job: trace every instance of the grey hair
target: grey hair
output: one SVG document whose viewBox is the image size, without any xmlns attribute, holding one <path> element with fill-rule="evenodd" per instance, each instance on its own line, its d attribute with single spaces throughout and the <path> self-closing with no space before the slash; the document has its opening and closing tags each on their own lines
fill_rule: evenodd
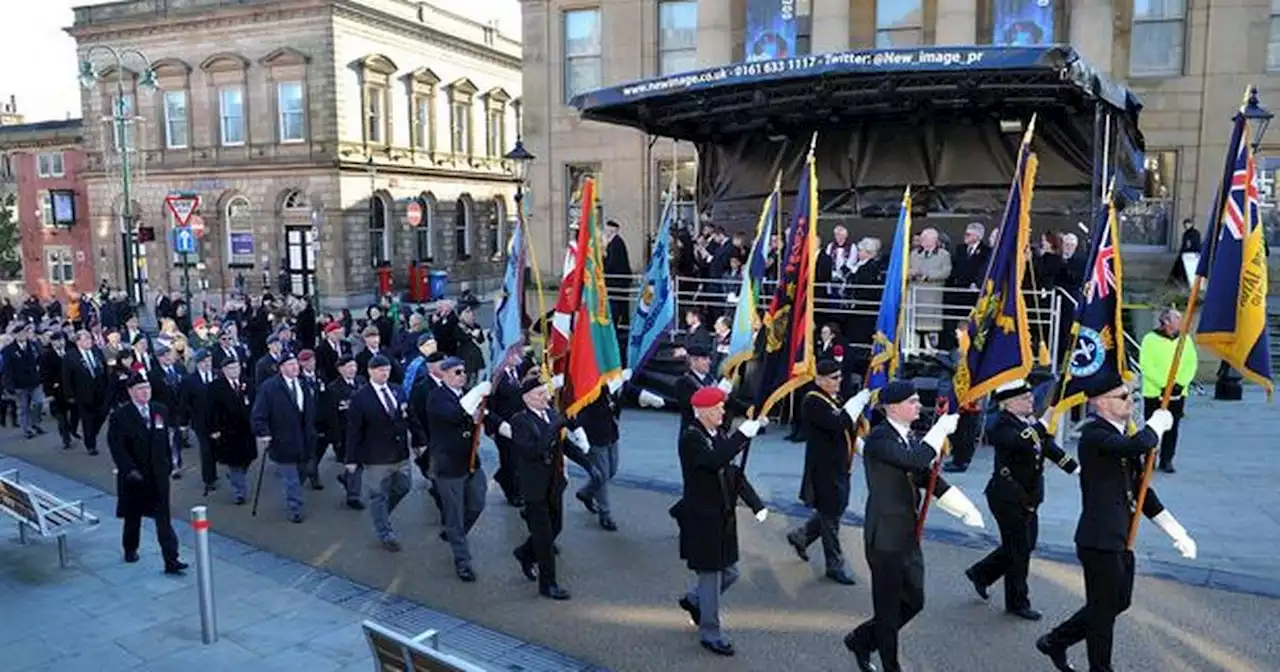
<svg viewBox="0 0 1280 672">
<path fill-rule="evenodd" d="M 864 237 L 857 243 L 857 247 L 859 250 L 867 252 L 873 255 L 878 254 L 881 248 L 881 242 L 878 238 L 872 237 Z"/>
<path fill-rule="evenodd" d="M 966 227 L 966 232 L 973 232 L 977 234 L 980 239 L 985 235 L 985 226 L 979 222 L 971 222 Z"/>
<path fill-rule="evenodd" d="M 1181 312 L 1176 307 L 1170 306 L 1162 309 L 1158 314 L 1157 319 L 1157 323 L 1163 325 L 1168 324 L 1174 316 L 1181 317 Z"/>
<path fill-rule="evenodd" d="M 1062 242 L 1064 245 L 1069 244 L 1074 245 L 1078 247 L 1079 241 L 1078 237 L 1073 233 L 1066 233 L 1062 235 Z"/>
</svg>

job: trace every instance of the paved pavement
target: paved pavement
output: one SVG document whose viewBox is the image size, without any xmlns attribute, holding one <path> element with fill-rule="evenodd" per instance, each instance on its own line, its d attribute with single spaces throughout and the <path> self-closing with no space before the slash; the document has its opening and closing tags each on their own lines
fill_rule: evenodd
<svg viewBox="0 0 1280 672">
<path fill-rule="evenodd" d="M 463 627 L 463 619 L 506 634 L 479 641 L 459 636 L 454 647 L 506 663 L 498 669 L 558 669 L 525 662 L 521 640 L 571 654 L 589 664 L 630 672 L 685 670 L 831 670 L 851 668 L 839 637 L 871 611 L 859 528 L 846 525 L 841 534 L 859 585 L 848 589 L 822 580 L 818 559 L 805 566 L 783 543 L 782 534 L 797 521 L 780 514 L 759 525 L 744 512 L 741 522 L 743 581 L 726 597 L 725 624 L 740 653 L 733 661 L 714 658 L 697 647 L 695 631 L 673 603 L 688 575 L 677 556 L 675 528 L 665 512 L 673 497 L 654 488 L 616 488 L 613 505 L 622 531 L 607 534 L 571 499 L 562 536 L 561 579 L 575 598 L 566 604 L 538 598 L 532 585 L 522 579 L 509 551 L 525 537 L 524 525 L 491 485 L 488 508 L 472 536 L 479 583 L 462 585 L 453 575 L 447 547 L 435 538 L 439 518 L 417 487 L 394 516 L 406 550 L 394 556 L 378 549 L 368 514 L 344 509 L 336 487 L 307 495 L 310 518 L 302 525 L 287 524 L 277 490 L 268 485 L 258 519 L 220 492 L 208 499 L 213 526 L 232 539 L 218 540 L 226 555 L 250 557 L 238 568 L 300 588 L 312 585 L 315 567 L 331 573 L 314 592 L 343 591 L 348 584 L 367 586 L 366 599 L 386 593 L 429 606 L 432 621 L 420 627 Z M 1116 656 L 1119 669 L 1151 672 L 1221 670 L 1244 672 L 1280 669 L 1280 633 L 1274 627 L 1280 601 L 1144 576 L 1139 578 L 1135 606 L 1120 620 Z M 926 542 L 928 606 L 903 635 L 903 656 L 910 671 L 1047 670 L 1031 642 L 1051 625 L 1010 620 L 995 604 L 981 604 L 960 578 L 962 570 L 982 553 L 959 544 Z M 0 434 L 0 450 L 104 490 L 113 487 L 108 459 L 62 451 L 50 440 L 21 441 Z M 1082 604 L 1083 583 L 1076 565 L 1043 560 L 1032 563 L 1032 601 L 1054 622 Z M 791 499 L 785 469 L 797 469 L 799 450 L 772 437 L 755 448 L 752 476 L 779 499 Z M 673 417 L 632 413 L 626 418 L 625 470 L 634 475 L 658 455 L 671 453 L 667 439 L 639 423 L 672 423 Z M 156 551 L 147 538 L 137 580 L 163 586 Z M 198 484 L 188 477 L 174 489 L 175 511 L 203 501 Z M 51 544 L 41 549 L 20 549 L 32 563 L 57 564 Z M 112 571 L 114 547 L 102 552 L 103 571 Z M 228 615 L 223 639 L 243 647 L 228 631 L 237 617 Z M 325 464 L 325 476 L 331 483 L 338 465 Z M 251 607 L 259 601 L 256 593 L 238 600 Z M 316 627 L 310 627 L 311 640 L 326 640 Z M 58 479 L 48 489 L 76 487 Z M 298 562 L 281 564 L 274 552 Z M 279 646 L 293 651 L 300 642 Z"/>
</svg>

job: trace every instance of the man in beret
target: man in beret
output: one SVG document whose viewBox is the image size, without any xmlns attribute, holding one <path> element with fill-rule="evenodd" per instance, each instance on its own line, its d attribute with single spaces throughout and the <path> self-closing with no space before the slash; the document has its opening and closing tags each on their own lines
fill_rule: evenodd
<svg viewBox="0 0 1280 672">
<path fill-rule="evenodd" d="M 678 436 L 682 436 L 688 427 L 694 425 L 693 407 L 690 401 L 693 394 L 705 386 L 717 386 L 726 392 L 726 405 L 729 411 L 742 413 L 747 410 L 727 395 L 733 389 L 730 382 L 723 380 L 718 381 L 711 373 L 711 347 L 700 342 L 691 343 L 686 349 L 688 370 L 676 383 L 675 390 L 676 400 L 682 410 Z"/>
<path fill-rule="evenodd" d="M 79 438 L 76 430 L 79 419 L 75 407 L 71 402 L 64 386 L 63 371 L 67 351 L 65 336 L 60 330 L 49 334 L 48 345 L 42 351 L 39 366 L 40 376 L 44 396 L 48 401 L 50 414 L 55 418 L 63 450 L 71 449 L 71 438 Z"/>
<path fill-rule="evenodd" d="M 295 524 L 304 520 L 301 478 L 302 465 L 314 453 L 317 404 L 315 396 L 299 379 L 299 365 L 293 353 L 283 351 L 278 374 L 271 377 L 259 387 L 252 410 L 251 419 L 259 450 L 265 450 L 274 464 L 276 473 L 282 485 L 288 519 Z"/>
<path fill-rule="evenodd" d="M 126 563 L 138 563 L 142 517 L 153 518 L 166 574 L 181 576 L 188 565 L 179 560 L 178 541 L 170 521 L 170 482 L 171 464 L 169 426 L 169 409 L 151 401 L 151 385 L 143 373 L 135 372 L 127 382 L 129 402 L 117 408 L 109 418 L 107 441 L 116 470 L 118 499 L 116 515 L 123 520 L 122 543 Z"/>
<path fill-rule="evenodd" d="M 1034 401 L 1032 388 L 1022 378 L 999 386 L 992 395 L 1001 410 L 987 438 L 995 450 L 994 472 L 985 490 L 990 510 L 999 526 L 1001 545 L 964 572 L 982 599 L 988 599 L 988 587 L 1003 577 L 1006 612 L 1027 620 L 1040 620 L 1041 614 L 1030 607 L 1027 579 L 1031 554 L 1035 547 L 1038 530 L 1038 508 L 1044 497 L 1044 463 L 1046 457 L 1069 474 L 1077 474 L 1078 464 L 1060 448 L 1048 430 L 1050 412 L 1038 419 L 1034 417 Z"/>
<path fill-rule="evenodd" d="M 562 528 L 563 514 L 563 493 L 567 485 L 564 474 L 564 460 L 566 456 L 587 470 L 592 470 L 586 452 L 590 449 L 580 435 L 569 432 L 566 440 L 563 420 L 551 407 L 551 385 L 540 378 L 535 370 L 520 382 L 518 388 L 524 408 L 498 427 L 499 435 L 510 441 L 513 456 L 518 462 L 522 492 L 526 500 L 525 517 L 530 537 L 513 552 L 524 575 L 531 581 L 537 581 L 540 595 L 555 600 L 567 600 L 571 595 L 557 583 L 554 543 Z"/>
<path fill-rule="evenodd" d="M 366 380 L 357 376 L 357 366 L 354 359 L 348 355 L 344 355 L 336 362 L 337 377 L 331 380 L 322 403 L 323 408 L 320 423 L 331 442 L 336 459 L 343 464 L 347 464 L 346 436 L 351 400 L 356 391 L 365 386 Z M 361 482 L 344 469 L 338 476 L 338 481 L 343 487 L 348 508 L 362 511 L 365 507 L 361 499 Z M 323 453 L 319 453 L 319 459 L 323 459 Z"/>
<path fill-rule="evenodd" d="M 862 672 L 877 670 L 870 662 L 871 651 L 879 651 L 882 669 L 886 672 L 898 672 L 898 632 L 923 608 L 923 558 L 916 530 L 923 489 L 927 488 L 931 466 L 941 453 L 946 439 L 958 427 L 958 414 L 940 416 L 922 440 L 915 439 L 910 428 L 920 415 L 920 398 L 911 382 L 894 380 L 880 390 L 879 397 L 886 419 L 869 433 L 863 446 L 864 466 L 868 488 L 864 532 L 866 555 L 872 578 L 873 616 L 846 635 L 844 641 Z M 972 527 L 983 527 L 982 516 L 964 494 L 938 477 L 933 493 L 940 507 Z"/>
<path fill-rule="evenodd" d="M 466 373 L 464 362 L 455 356 L 440 363 L 445 385 L 430 390 L 426 397 L 426 416 L 431 455 L 431 471 L 442 505 L 443 536 L 450 544 L 458 577 L 465 582 L 474 582 L 476 578 L 466 537 L 483 511 L 487 492 L 487 478 L 475 448 L 479 407 L 492 388 L 490 381 L 483 381 L 465 393 Z"/>
<path fill-rule="evenodd" d="M 418 425 L 419 434 L 429 448 L 414 459 L 415 463 L 428 484 L 428 491 L 440 512 L 443 522 L 443 508 L 431 466 L 431 436 L 427 413 L 427 400 L 432 391 L 445 385 L 445 374 L 441 366 L 447 358 L 445 354 L 437 350 L 425 357 L 426 372 L 417 376 L 410 394 L 410 420 Z"/>
<path fill-rule="evenodd" d="M 394 553 L 402 550 L 390 521 L 390 515 L 410 490 L 412 481 L 409 463 L 411 437 L 407 403 L 389 383 L 392 362 L 384 355 L 375 355 L 368 363 L 369 383 L 357 390 L 351 398 L 346 424 L 346 480 L 355 482 L 356 491 L 366 475 L 369 483 L 369 505 L 376 533 L 384 549 Z M 413 437 L 414 452 L 421 452 L 421 437 Z"/>
<path fill-rule="evenodd" d="M 679 525 L 680 556 L 695 575 L 689 591 L 677 601 L 698 627 L 702 647 L 718 655 L 733 656 L 734 648 L 721 631 L 719 615 L 720 596 L 739 579 L 736 504 L 740 497 L 754 510 L 759 521 L 766 520 L 767 511 L 742 473 L 731 464 L 734 457 L 744 450 L 768 420 L 745 420 L 731 433 L 722 431 L 727 393 L 712 385 L 700 389 L 690 397 L 695 422 L 679 438 L 679 452 L 683 481 L 682 498 L 672 512 Z"/>
<path fill-rule="evenodd" d="M 1071 646 L 1086 641 L 1090 671 L 1110 671 L 1115 619 L 1130 606 L 1133 592 L 1135 561 L 1133 551 L 1126 549 L 1128 528 L 1134 514 L 1146 455 L 1160 446 L 1162 435 L 1174 426 L 1174 414 L 1162 409 L 1153 411 L 1142 430 L 1130 435 L 1128 429 L 1134 402 L 1132 390 L 1115 374 L 1102 376 L 1087 392 L 1096 414 L 1082 429 L 1078 445 L 1082 504 L 1075 540 L 1085 579 L 1085 605 L 1053 630 L 1035 641 L 1038 650 L 1050 658 L 1056 669 L 1065 672 L 1073 670 L 1066 653 Z M 1153 489 L 1148 489 L 1141 512 L 1165 532 L 1184 558 L 1195 559 L 1198 547 L 1184 528 L 1163 505 Z"/>
<path fill-rule="evenodd" d="M 27 440 L 46 431 L 40 425 L 40 410 L 43 404 L 39 366 L 40 354 L 38 345 L 32 339 L 34 332 L 33 325 L 29 322 L 21 325 L 14 331 L 14 340 L 0 354 L 3 358 L 3 378 L 4 390 L 16 400 L 19 423 Z"/>
<path fill-rule="evenodd" d="M 282 342 L 275 334 L 266 338 L 267 353 L 256 362 L 254 369 L 254 384 L 260 390 L 264 383 L 270 378 L 278 374 L 281 363 L 286 352 Z"/>
<path fill-rule="evenodd" d="M 345 356 L 351 356 L 351 344 L 346 340 L 342 324 L 335 319 L 324 326 L 322 342 L 316 347 L 317 367 L 319 374 L 324 380 L 332 382 L 338 377 L 338 360 Z"/>
<path fill-rule="evenodd" d="M 435 338 L 429 331 L 423 331 L 417 336 L 415 345 L 417 353 L 410 362 L 404 374 L 401 390 L 406 397 L 410 396 L 420 374 L 425 376 L 427 370 L 426 363 L 427 357 L 437 351 L 437 343 Z"/>
<path fill-rule="evenodd" d="M 304 465 L 303 480 L 313 490 L 319 491 L 325 489 L 319 478 L 319 465 L 332 439 L 327 432 L 324 421 L 323 402 L 326 396 L 326 384 L 317 374 L 317 361 L 314 351 L 302 348 L 297 355 L 300 371 L 299 378 L 304 386 L 309 390 L 317 401 L 316 430 L 316 439 L 314 455 L 309 456 Z"/>
<path fill-rule="evenodd" d="M 173 423 L 169 428 L 171 441 L 173 469 L 171 478 L 180 479 L 182 474 L 182 441 L 184 437 L 177 430 L 186 423 L 179 401 L 179 395 L 183 374 L 175 363 L 175 354 L 169 346 L 157 345 L 154 365 L 148 372 L 152 395 L 156 402 L 171 410 Z"/>
<path fill-rule="evenodd" d="M 390 352 L 383 352 L 381 333 L 378 327 L 371 325 L 364 329 L 362 333 L 364 348 L 356 357 L 359 374 L 368 378 L 368 362 L 375 356 L 382 354 L 391 362 L 390 382 L 394 385 L 399 385 L 403 379 L 403 373 Z"/>
<path fill-rule="evenodd" d="M 855 438 L 857 422 L 870 398 L 870 391 L 864 390 L 846 402 L 839 399 L 843 375 L 841 365 L 832 359 L 823 359 L 816 364 L 815 389 L 809 390 L 803 400 L 802 412 L 807 425 L 805 457 L 800 500 L 815 511 L 804 525 L 788 533 L 786 539 L 801 559 L 808 562 L 807 548 L 820 538 L 823 546 L 826 577 L 842 585 L 853 585 L 855 580 L 846 565 L 839 538 L 841 519 L 848 504 L 850 492 L 850 477 L 856 446 Z"/>
<path fill-rule="evenodd" d="M 217 463 L 227 467 L 233 503 L 238 506 L 246 502 L 248 490 L 247 469 L 259 457 L 252 426 L 251 409 L 254 399 L 254 390 L 244 374 L 240 361 L 234 358 L 224 358 L 220 367 L 220 374 L 208 386 L 206 394 L 209 406 L 207 418 L 211 452 Z"/>
<path fill-rule="evenodd" d="M 217 489 L 217 473 L 216 464 L 209 435 L 208 412 L 210 387 L 214 379 L 211 353 L 205 349 L 197 349 L 194 354 L 195 370 L 185 376 L 179 389 L 178 398 L 181 420 L 181 432 L 194 434 L 199 451 L 202 483 L 206 494 Z"/>
<path fill-rule="evenodd" d="M 494 474 L 494 480 L 500 487 L 508 503 L 515 508 L 526 505 L 520 490 L 520 461 L 509 432 L 501 432 L 502 424 L 509 424 L 517 414 L 522 413 L 527 408 L 522 398 L 522 378 L 526 369 L 521 352 L 511 352 L 506 355 L 504 360 L 495 366 L 494 388 L 486 408 L 485 426 L 487 432 L 493 439 L 498 452 L 499 465 Z"/>
</svg>

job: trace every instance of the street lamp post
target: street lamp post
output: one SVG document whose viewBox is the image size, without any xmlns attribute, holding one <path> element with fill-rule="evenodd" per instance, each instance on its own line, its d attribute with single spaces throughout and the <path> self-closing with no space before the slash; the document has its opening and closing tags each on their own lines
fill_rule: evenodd
<svg viewBox="0 0 1280 672">
<path fill-rule="evenodd" d="M 528 170 L 535 158 L 525 147 L 521 138 L 518 135 L 515 145 L 503 158 L 512 162 L 513 172 L 517 182 L 517 187 L 514 199 L 517 212 L 517 224 L 521 229 L 521 239 L 531 252 L 532 245 L 528 231 L 525 227 L 523 201 L 525 196 L 524 187 L 528 177 Z M 545 310 L 539 304 L 539 310 L 541 322 L 539 327 L 545 343 L 549 343 Z M 539 303 L 542 301 L 541 278 L 535 275 L 534 279 Z M 525 296 L 521 295 L 520 300 L 520 309 L 522 323 L 528 313 L 525 308 Z M 519 254 L 519 250 L 513 250 L 512 254 Z M 530 272 L 526 265 L 525 273 Z"/>
<path fill-rule="evenodd" d="M 127 59 L 134 57 L 143 64 L 137 84 L 145 90 L 156 89 L 156 75 L 149 60 L 137 49 L 118 50 L 106 45 L 93 45 L 84 53 L 79 70 L 80 83 L 87 90 L 91 90 L 98 81 L 98 72 L 91 61 L 95 53 L 104 52 L 115 62 L 116 87 L 111 120 L 117 150 L 122 154 L 121 175 L 123 196 L 122 217 L 120 231 L 123 260 L 123 279 L 128 299 L 131 304 L 143 303 L 140 283 L 135 280 L 135 261 L 134 246 L 136 242 L 132 196 L 130 153 L 135 150 L 131 147 L 133 137 L 126 131 L 133 120 L 128 115 L 133 113 L 126 105 L 124 81 L 124 64 Z"/>
</svg>

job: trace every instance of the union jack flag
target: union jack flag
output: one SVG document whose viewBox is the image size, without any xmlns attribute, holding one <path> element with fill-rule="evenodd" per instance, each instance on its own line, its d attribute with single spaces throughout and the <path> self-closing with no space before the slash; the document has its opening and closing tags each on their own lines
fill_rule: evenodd
<svg viewBox="0 0 1280 672">
<path fill-rule="evenodd" d="M 1100 238 L 1100 245 L 1097 249 L 1093 263 L 1090 279 L 1086 286 L 1086 300 L 1091 301 L 1095 298 L 1100 299 L 1107 298 L 1116 285 L 1116 276 L 1114 264 L 1115 258 L 1115 249 L 1111 239 L 1111 221 L 1108 217 Z"/>
<path fill-rule="evenodd" d="M 1235 157 L 1230 189 L 1223 217 L 1223 226 L 1219 236 L 1230 235 L 1235 241 L 1243 240 L 1250 227 L 1250 223 L 1259 222 L 1259 195 L 1252 153 L 1246 142 L 1240 142 Z"/>
</svg>

